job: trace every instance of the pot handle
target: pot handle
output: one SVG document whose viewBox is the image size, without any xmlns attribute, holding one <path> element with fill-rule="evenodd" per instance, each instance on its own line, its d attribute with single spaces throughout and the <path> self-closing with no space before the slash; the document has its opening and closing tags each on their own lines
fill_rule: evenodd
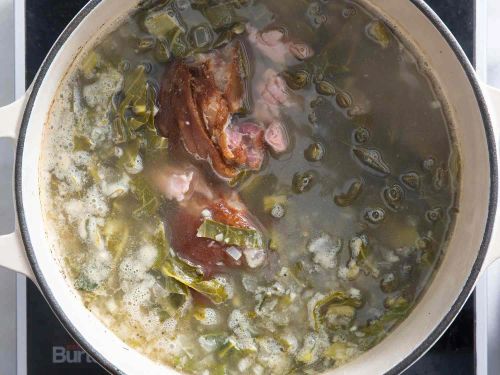
<svg viewBox="0 0 500 375">
<path fill-rule="evenodd" d="M 16 219 L 15 232 L 5 235 L 0 235 L 0 266 L 25 275 L 31 279 L 35 280 L 31 267 L 27 258 Z M 17 140 L 20 125 L 25 106 L 27 99 L 27 95 L 25 95 L 12 104 L 0 108 L 0 138 L 9 138 Z"/>
<path fill-rule="evenodd" d="M 500 143 L 500 90 L 496 88 L 483 84 L 482 86 L 488 105 L 493 125 L 493 130 L 497 144 L 496 143 L 497 151 L 497 158 L 500 157 Z M 500 218 L 497 213 L 496 221 L 493 230 L 492 236 L 487 254 L 483 266 L 482 273 L 492 264 L 497 260 L 500 259 Z"/>
</svg>

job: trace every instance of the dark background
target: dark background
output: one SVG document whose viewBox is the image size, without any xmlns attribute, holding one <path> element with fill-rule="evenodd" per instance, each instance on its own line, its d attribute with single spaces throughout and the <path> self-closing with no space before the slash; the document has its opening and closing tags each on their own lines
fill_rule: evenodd
<svg viewBox="0 0 500 375">
<path fill-rule="evenodd" d="M 36 287 L 29 281 L 27 294 L 28 304 L 28 375 L 83 375 L 106 374 L 98 366 L 90 362 L 68 335 L 54 316 Z M 430 351 L 404 374 L 406 375 L 472 375 L 475 371 L 474 338 L 474 298 L 471 297 L 463 310 L 449 329 Z M 86 0 L 26 0 L 26 76 L 27 86 L 31 83 L 48 51 L 57 37 L 72 18 L 85 4 Z M 455 35 L 473 63 L 474 54 L 474 40 L 475 0 L 428 0 L 427 2 L 439 15 Z M 68 363 L 53 363 L 53 347 L 69 351 Z"/>
</svg>

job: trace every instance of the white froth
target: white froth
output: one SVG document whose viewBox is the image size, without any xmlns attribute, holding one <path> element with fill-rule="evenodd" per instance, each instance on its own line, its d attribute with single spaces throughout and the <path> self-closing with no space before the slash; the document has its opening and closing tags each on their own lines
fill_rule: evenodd
<svg viewBox="0 0 500 375">
<path fill-rule="evenodd" d="M 117 181 L 111 182 L 107 182 L 105 179 L 101 180 L 100 187 L 104 195 L 112 199 L 120 196 L 128 192 L 130 188 L 130 177 L 124 173 L 121 178 Z"/>
<path fill-rule="evenodd" d="M 212 308 L 205 308 L 204 311 L 204 315 L 202 321 L 201 319 L 201 324 L 205 325 L 206 326 L 211 326 L 218 325 L 219 323 L 219 317 L 216 310 Z"/>
<path fill-rule="evenodd" d="M 198 342 L 200 346 L 205 352 L 210 353 L 216 350 L 219 345 L 219 344 L 216 340 L 211 337 L 207 336 L 201 336 L 198 338 Z"/>
<path fill-rule="evenodd" d="M 252 268 L 256 268 L 262 266 L 264 263 L 266 258 L 266 254 L 264 250 L 262 249 L 245 249 L 244 252 L 245 258 L 248 266 Z"/>
<path fill-rule="evenodd" d="M 259 347 L 259 351 L 258 358 L 259 362 L 274 373 L 282 373 L 286 370 L 288 363 L 288 359 L 285 353 L 285 348 L 274 339 L 272 338 L 264 338 L 259 340 L 258 341 Z"/>
<path fill-rule="evenodd" d="M 163 324 L 163 327 L 168 335 L 173 335 L 177 327 L 178 322 L 177 320 L 173 318 L 168 318 L 170 319 L 166 319 Z"/>
<path fill-rule="evenodd" d="M 237 310 L 233 310 L 228 319 L 228 326 L 234 333 L 233 340 L 236 344 L 239 349 L 242 350 L 256 351 L 257 347 L 254 339 L 252 336 L 250 323 L 248 319 L 240 310 L 236 309 Z"/>
<path fill-rule="evenodd" d="M 99 285 L 107 279 L 111 271 L 112 258 L 108 252 L 96 249 L 90 253 L 88 261 L 83 265 L 82 270 L 82 275 L 91 283 Z"/>
<path fill-rule="evenodd" d="M 238 370 L 243 373 L 244 372 L 246 372 L 251 366 L 253 362 L 251 358 L 247 357 L 245 357 L 238 362 Z"/>
<path fill-rule="evenodd" d="M 113 94 L 121 89 L 123 80 L 122 75 L 117 70 L 109 68 L 107 72 L 102 73 L 97 81 L 83 87 L 83 98 L 89 107 L 93 108 L 100 107 L 107 107 Z"/>
<path fill-rule="evenodd" d="M 361 291 L 358 289 L 354 288 L 350 288 L 349 291 L 349 295 L 353 298 L 357 299 L 361 299 Z"/>
<path fill-rule="evenodd" d="M 150 269 L 152 267 L 156 260 L 158 255 L 158 250 L 154 247 L 150 245 L 146 245 L 142 247 L 141 247 L 138 253 L 138 260 L 143 264 L 146 269 Z"/>
<path fill-rule="evenodd" d="M 85 220 L 94 217 L 105 217 L 109 210 L 108 203 L 106 199 L 96 186 L 93 186 L 87 191 L 85 196 L 81 199 L 71 199 L 64 204 L 64 210 L 68 217 L 69 221 L 73 223 L 81 220 Z"/>
<path fill-rule="evenodd" d="M 338 275 L 339 279 L 346 281 L 348 278 L 348 272 L 349 272 L 348 268 L 344 266 L 340 266 L 338 270 Z"/>
<path fill-rule="evenodd" d="M 155 278 L 148 274 L 139 282 L 122 282 L 122 289 L 124 293 L 122 302 L 124 310 L 128 313 L 129 317 L 137 324 L 141 326 L 146 332 L 154 332 L 158 327 L 159 319 L 157 314 L 155 314 L 151 311 L 145 314 L 144 311 L 147 311 L 151 301 L 151 290 L 155 282 Z"/>
<path fill-rule="evenodd" d="M 119 307 L 114 298 L 110 298 L 106 300 L 105 304 L 107 309 L 111 314 L 115 314 L 118 311 Z"/>
<path fill-rule="evenodd" d="M 242 284 L 246 291 L 253 293 L 255 293 L 258 287 L 258 281 L 256 277 L 250 275 L 244 274 L 242 277 Z"/>
<path fill-rule="evenodd" d="M 120 265 L 120 278 L 124 281 L 129 281 L 133 282 L 139 280 L 140 280 L 144 277 L 148 269 L 144 263 L 138 261 L 136 257 L 130 256 L 125 258 L 124 258 Z M 122 287 L 127 284 L 126 283 L 122 283 Z"/>
<path fill-rule="evenodd" d="M 215 279 L 223 286 L 225 291 L 226 291 L 228 298 L 228 299 L 232 299 L 234 295 L 234 287 L 232 282 L 229 278 L 225 276 L 220 275 L 215 277 Z"/>
<path fill-rule="evenodd" d="M 308 251 L 313 254 L 313 261 L 318 264 L 322 267 L 326 269 L 332 269 L 336 267 L 337 261 L 337 253 L 340 251 L 342 244 L 340 240 L 334 240 L 330 235 L 323 233 L 320 237 L 313 239 L 308 245 Z"/>
<path fill-rule="evenodd" d="M 176 339 L 171 340 L 167 343 L 166 344 L 164 348 L 169 355 L 172 355 L 179 356 L 186 353 L 186 349 L 187 343 L 191 340 L 186 336 L 182 335 L 178 335 L 174 338 Z"/>
<path fill-rule="evenodd" d="M 253 374 L 256 375 L 263 375 L 264 373 L 264 367 L 258 364 L 255 364 L 253 368 Z"/>
<path fill-rule="evenodd" d="M 89 165 L 91 161 L 91 157 L 90 153 L 83 151 L 77 151 L 72 154 L 71 157 L 74 164 L 79 167 L 85 167 Z"/>
</svg>

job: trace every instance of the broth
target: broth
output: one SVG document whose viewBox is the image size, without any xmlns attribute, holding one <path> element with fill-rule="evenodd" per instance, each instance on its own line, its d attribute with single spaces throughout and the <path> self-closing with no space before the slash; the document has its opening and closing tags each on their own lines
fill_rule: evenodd
<svg viewBox="0 0 500 375">
<path fill-rule="evenodd" d="M 126 343 L 156 361 L 190 374 L 267 374 L 318 373 L 348 362 L 380 342 L 409 313 L 430 280 L 444 251 L 455 217 L 460 163 L 444 101 L 438 96 L 428 73 L 421 68 L 422 59 L 379 17 L 356 1 L 171 0 L 143 2 L 133 14 L 77 61 L 76 68 L 63 83 L 48 123 L 43 170 L 46 215 L 55 232 L 68 276 L 86 306 Z"/>
</svg>

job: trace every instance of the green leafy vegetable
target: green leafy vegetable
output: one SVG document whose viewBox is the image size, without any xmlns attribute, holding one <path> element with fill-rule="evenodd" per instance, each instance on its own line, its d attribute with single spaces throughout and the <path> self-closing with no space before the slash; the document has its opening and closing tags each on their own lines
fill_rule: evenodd
<svg viewBox="0 0 500 375">
<path fill-rule="evenodd" d="M 132 73 L 125 78 L 124 85 L 123 89 L 125 96 L 135 95 L 145 89 L 146 83 L 146 78 L 145 69 L 144 65 L 139 65 Z"/>
<path fill-rule="evenodd" d="M 166 318 L 173 317 L 177 317 L 184 314 L 189 306 L 192 299 L 189 290 L 185 285 L 170 277 L 166 277 L 164 285 L 165 289 L 168 293 L 167 297 L 158 298 L 157 301 Z"/>
<path fill-rule="evenodd" d="M 168 254 L 169 248 L 170 247 L 165 233 L 165 228 L 163 222 L 159 221 L 156 227 L 156 229 L 153 235 L 152 242 L 155 247 L 156 247 L 157 251 L 157 258 L 153 266 L 153 269 L 159 269 L 164 262 Z"/>
<path fill-rule="evenodd" d="M 211 372 L 212 375 L 226 375 L 228 374 L 227 370 L 227 366 L 224 364 L 220 364 L 216 366 Z"/>
<path fill-rule="evenodd" d="M 214 6 L 208 7 L 204 10 L 203 14 L 208 20 L 212 26 L 214 30 L 218 30 L 229 27 L 242 20 L 242 18 L 237 15 L 233 6 L 226 4 L 222 4 Z"/>
<path fill-rule="evenodd" d="M 211 348 L 220 349 L 224 345 L 227 340 L 227 335 L 222 333 L 211 333 L 200 336 L 201 341 L 203 341 L 207 343 Z"/>
<path fill-rule="evenodd" d="M 180 29 L 177 29 L 170 32 L 167 38 L 170 43 L 170 50 L 172 54 L 176 57 L 185 57 L 189 51 L 186 38 L 186 35 L 184 31 Z"/>
<path fill-rule="evenodd" d="M 162 274 L 175 279 L 185 285 L 189 286 L 195 283 L 201 282 L 203 279 L 203 272 L 198 268 L 190 265 L 184 261 L 176 257 L 170 257 L 166 259 L 161 268 Z"/>
<path fill-rule="evenodd" d="M 323 320 L 324 314 L 324 308 L 331 305 L 338 306 L 350 306 L 356 308 L 360 308 L 363 302 L 359 299 L 355 298 L 348 295 L 342 291 L 335 291 L 324 297 L 315 302 L 313 309 L 314 328 L 318 331 Z"/>
<path fill-rule="evenodd" d="M 407 316 L 412 306 L 406 301 L 406 303 L 397 304 L 387 310 L 380 318 L 371 321 L 365 326 L 360 329 L 361 332 L 368 336 L 368 341 L 365 345 L 367 349 L 375 345 L 383 339 L 387 334 L 392 325 L 399 321 Z"/>
<path fill-rule="evenodd" d="M 93 142 L 92 141 L 89 137 L 82 135 L 75 135 L 74 137 L 73 144 L 73 148 L 75 152 L 82 151 L 91 151 L 94 146 Z"/>
<path fill-rule="evenodd" d="M 118 117 L 121 122 L 116 121 L 113 125 L 113 137 L 116 144 L 122 143 L 127 139 L 126 134 L 137 131 L 145 125 L 151 130 L 155 130 L 154 119 L 156 112 L 156 91 L 147 81 L 146 69 L 144 65 L 139 65 L 134 71 L 125 77 L 123 90 L 124 96 L 123 100 L 119 103 L 118 110 Z"/>
<path fill-rule="evenodd" d="M 140 155 L 140 145 L 141 147 L 140 141 L 137 137 L 127 143 L 123 148 L 123 155 L 121 156 L 119 161 L 122 166 L 127 167 L 133 168 L 135 165 L 139 155 Z"/>
<path fill-rule="evenodd" d="M 95 78 L 97 70 L 103 62 L 101 55 L 94 51 L 90 51 L 87 55 L 82 62 L 81 71 L 85 79 L 90 80 Z"/>
<path fill-rule="evenodd" d="M 202 24 L 191 29 L 189 33 L 189 38 L 190 45 L 194 47 L 194 49 L 201 51 L 210 47 L 212 43 L 213 39 L 213 34 L 212 30 L 210 26 L 206 24 Z"/>
<path fill-rule="evenodd" d="M 103 231 L 103 235 L 105 240 L 106 248 L 113 254 L 115 259 L 120 259 L 124 251 L 129 238 L 129 227 L 126 221 L 116 218 L 111 217 L 107 220 L 104 226 Z"/>
<path fill-rule="evenodd" d="M 249 170 L 246 170 L 239 172 L 238 175 L 229 181 L 228 184 L 231 188 L 233 188 L 240 185 L 246 181 L 250 176 L 251 172 Z"/>
<path fill-rule="evenodd" d="M 122 144 L 126 142 L 128 138 L 127 133 L 127 129 L 126 129 L 122 120 L 120 117 L 116 117 L 112 124 L 112 137 L 114 144 L 118 145 Z"/>
<path fill-rule="evenodd" d="M 349 361 L 355 356 L 359 354 L 358 346 L 349 342 L 336 342 L 331 345 L 327 348 L 323 354 L 323 357 L 334 360 L 336 365 L 340 365 Z"/>
<path fill-rule="evenodd" d="M 95 291 L 98 287 L 99 285 L 96 283 L 91 281 L 82 273 L 75 281 L 74 285 L 76 289 L 87 292 L 91 292 Z"/>
<path fill-rule="evenodd" d="M 167 150 L 169 144 L 168 139 L 161 136 L 157 133 L 156 129 L 145 128 L 145 134 L 147 142 L 147 154 L 152 155 Z"/>
<path fill-rule="evenodd" d="M 154 48 L 156 44 L 156 42 L 155 38 L 149 37 L 142 37 L 144 38 L 139 38 L 137 42 L 137 48 L 141 51 L 146 51 L 150 50 Z"/>
<path fill-rule="evenodd" d="M 330 305 L 327 310 L 325 315 L 325 319 L 329 327 L 333 329 L 348 328 L 354 318 L 355 314 L 355 308 L 351 306 L 345 305 Z"/>
<path fill-rule="evenodd" d="M 218 358 L 222 360 L 223 359 L 235 352 L 239 350 L 235 342 L 230 338 L 228 338 L 221 347 L 218 351 L 217 354 Z"/>
<path fill-rule="evenodd" d="M 144 25 L 148 32 L 152 35 L 158 38 L 163 37 L 173 30 L 182 29 L 182 27 L 178 19 L 172 14 L 172 10 L 161 10 L 156 12 L 151 13 L 145 17 L 144 21 Z"/>
<path fill-rule="evenodd" d="M 199 282 L 192 285 L 192 289 L 196 290 L 207 297 L 216 304 L 224 303 L 228 298 L 228 293 L 225 286 L 217 279 L 208 280 Z"/>
<path fill-rule="evenodd" d="M 132 193 L 138 202 L 139 203 L 139 207 L 133 211 L 133 215 L 137 218 L 147 218 L 155 215 L 159 207 L 161 202 L 161 198 L 159 194 L 151 187 L 144 176 L 142 174 L 134 176 L 131 182 Z"/>
<path fill-rule="evenodd" d="M 170 277 L 166 277 L 165 280 L 164 286 L 167 291 L 172 294 L 183 295 L 188 295 L 189 291 L 186 286 L 175 279 Z"/>
<path fill-rule="evenodd" d="M 213 45 L 213 48 L 217 49 L 222 47 L 230 43 L 236 35 L 235 34 L 232 30 L 226 30 L 219 34 Z"/>
<path fill-rule="evenodd" d="M 161 268 L 161 272 L 164 276 L 172 278 L 192 289 L 195 290 L 209 298 L 213 303 L 218 304 L 225 302 L 228 298 L 228 293 L 224 285 L 218 279 L 207 280 L 203 280 L 203 273 L 197 268 L 190 265 L 178 258 L 170 257 L 163 264 Z"/>
<path fill-rule="evenodd" d="M 197 237 L 208 238 L 227 245 L 232 245 L 244 248 L 250 248 L 254 249 L 258 248 L 262 248 L 263 242 L 261 234 L 256 229 L 241 228 L 228 225 L 210 219 L 206 219 L 198 229 L 197 233 Z"/>
<path fill-rule="evenodd" d="M 319 334 L 315 333 L 309 333 L 304 337 L 303 342 L 303 346 L 299 351 L 296 356 L 297 361 L 304 365 L 311 365 L 318 360 L 319 354 L 318 352 L 321 350 L 321 342 L 320 344 L 321 339 Z"/>
<path fill-rule="evenodd" d="M 168 41 L 164 38 L 159 38 L 157 42 L 154 54 L 156 59 L 160 62 L 164 63 L 169 61 L 171 57 L 171 50 L 170 52 Z"/>
</svg>

